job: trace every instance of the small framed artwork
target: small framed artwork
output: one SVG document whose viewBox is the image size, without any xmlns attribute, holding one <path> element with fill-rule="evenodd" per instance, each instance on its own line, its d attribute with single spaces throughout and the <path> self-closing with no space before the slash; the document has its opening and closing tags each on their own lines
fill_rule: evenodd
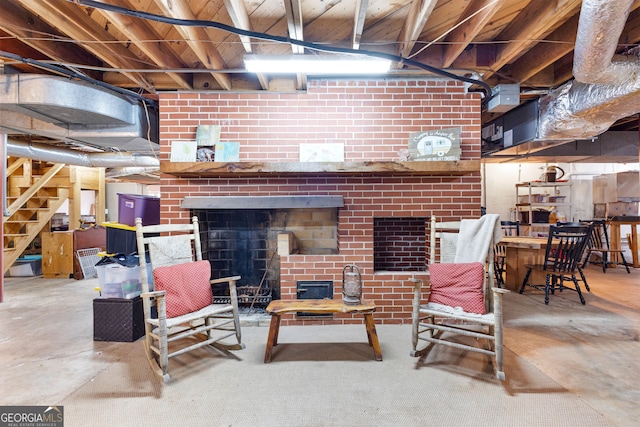
<svg viewBox="0 0 640 427">
<path fill-rule="evenodd" d="M 301 143 L 299 147 L 300 153 L 300 162 L 344 162 L 344 143 Z"/>
<path fill-rule="evenodd" d="M 215 154 L 214 154 L 216 162 L 239 162 L 239 142 L 218 142 L 215 146 Z"/>
<path fill-rule="evenodd" d="M 196 157 L 197 145 L 195 140 L 175 140 L 177 141 L 172 141 L 171 145 L 170 162 L 196 162 Z"/>
<path fill-rule="evenodd" d="M 410 159 L 414 161 L 444 161 L 459 160 L 461 155 L 460 140 L 461 128 L 449 128 L 447 129 L 433 130 L 411 133 L 408 145 Z"/>
</svg>

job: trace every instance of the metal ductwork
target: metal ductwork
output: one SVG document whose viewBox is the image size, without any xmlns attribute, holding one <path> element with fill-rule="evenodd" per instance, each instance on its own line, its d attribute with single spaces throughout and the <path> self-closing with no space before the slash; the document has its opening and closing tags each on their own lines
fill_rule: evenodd
<svg viewBox="0 0 640 427">
<path fill-rule="evenodd" d="M 614 55 L 619 38 L 623 30 L 634 0 L 583 0 L 574 57 L 574 80 L 562 86 L 548 95 L 540 99 L 540 109 L 538 138 L 543 139 L 565 138 L 584 139 L 596 136 L 607 130 L 617 120 L 638 113 L 640 109 L 640 60 L 635 56 L 624 56 Z"/>
<path fill-rule="evenodd" d="M 155 170 L 159 170 L 159 160 L 155 157 L 123 152 L 117 153 L 87 153 L 71 150 L 58 148 L 45 144 L 29 143 L 8 139 L 6 154 L 10 156 L 21 157 L 37 160 L 70 165 L 92 167 L 119 168 L 133 167 L 142 168 L 148 168 L 147 171 Z"/>
<path fill-rule="evenodd" d="M 117 92 L 83 82 L 55 76 L 28 74 L 0 75 L 0 133 L 37 135 L 74 144 L 80 143 L 111 151 L 115 150 L 147 154 L 152 154 L 159 150 L 158 111 L 147 104 Z"/>
</svg>

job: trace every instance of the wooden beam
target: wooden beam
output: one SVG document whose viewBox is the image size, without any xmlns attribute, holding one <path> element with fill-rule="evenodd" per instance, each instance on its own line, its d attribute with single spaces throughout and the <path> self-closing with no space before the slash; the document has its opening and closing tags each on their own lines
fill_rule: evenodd
<svg viewBox="0 0 640 427">
<path fill-rule="evenodd" d="M 366 11 L 368 6 L 369 0 L 356 0 L 356 4 L 354 18 L 354 22 L 352 40 L 352 49 L 359 49 L 362 34 L 366 17 Z"/>
<path fill-rule="evenodd" d="M 443 53 L 443 68 L 449 67 L 474 39 L 491 19 L 503 4 L 506 0 L 473 0 L 467 7 L 461 16 L 458 22 L 459 24 L 449 33 L 445 39 L 446 42 Z"/>
<path fill-rule="evenodd" d="M 80 64 L 91 66 L 99 66 L 103 64 L 83 49 L 78 49 L 76 44 L 70 43 L 64 35 L 13 2 L 5 1 L 0 1 L 0 15 L 5 23 L 12 23 L 5 27 L 6 32 L 18 41 L 3 40 L 3 49 L 30 59 L 39 60 L 49 58 L 63 63 Z M 95 78 L 99 77 L 97 72 L 86 71 L 85 73 Z M 43 38 L 41 34 L 48 34 L 53 37 Z M 10 46 L 19 42 L 23 47 Z"/>
<path fill-rule="evenodd" d="M 244 2 L 241 0 L 224 0 L 224 4 L 235 27 L 244 30 L 251 31 L 252 29 L 250 21 Z M 239 36 L 244 48 L 247 53 L 252 53 L 251 39 L 247 36 Z"/>
<path fill-rule="evenodd" d="M 517 81 L 524 82 L 549 66 L 559 59 L 573 51 L 576 39 L 579 18 L 579 14 L 576 14 L 546 38 L 545 42 L 539 43 L 514 62 L 510 68 L 512 77 Z"/>
<path fill-rule="evenodd" d="M 156 90 L 175 90 L 176 86 L 176 82 L 166 72 L 155 72 L 151 73 L 143 73 L 142 75 Z M 131 89 L 136 87 L 134 82 L 128 79 L 119 72 L 105 72 L 103 75 L 103 81 L 112 85 L 124 88 L 128 88 Z M 189 82 L 193 81 L 192 75 L 185 75 Z M 194 83 L 189 83 L 192 88 Z"/>
<path fill-rule="evenodd" d="M 85 49 L 111 66 L 116 69 L 140 69 L 140 63 L 131 59 L 131 52 L 118 40 L 103 28 L 99 27 L 96 22 L 89 18 L 84 8 L 69 2 L 41 0 L 18 0 L 23 6 L 57 29 Z M 134 72 L 123 72 L 128 78 L 135 82 L 136 86 L 150 92 L 156 92 L 151 84 L 142 77 L 140 73 Z"/>
<path fill-rule="evenodd" d="M 230 163 L 222 162 L 171 162 L 161 161 L 160 168 L 161 172 L 186 177 L 227 176 L 257 176 L 280 175 L 345 175 L 356 174 L 379 175 L 445 175 L 458 176 L 480 171 L 480 160 L 460 160 L 458 161 L 425 161 L 403 162 L 382 161 L 362 162 L 234 162 Z"/>
<path fill-rule="evenodd" d="M 555 1 L 543 0 L 532 0 L 509 24 L 495 39 L 506 43 L 498 48 L 495 62 L 483 76 L 485 80 L 489 79 L 493 74 L 528 50 L 561 24 L 568 16 L 572 16 L 579 11 L 582 0 L 559 0 Z"/>
<path fill-rule="evenodd" d="M 217 49 L 210 43 L 206 42 L 209 38 L 204 28 L 200 27 L 184 26 L 176 25 L 175 28 L 181 35 L 187 44 L 196 55 L 205 68 L 220 70 L 227 68 L 225 63 Z M 166 16 L 184 20 L 194 20 L 197 19 L 186 0 L 154 0 Z M 212 76 L 220 85 L 224 90 L 231 90 L 231 80 L 227 74 L 213 73 Z"/>
<path fill-rule="evenodd" d="M 404 57 L 408 57 L 413 49 L 430 15 L 438 1 L 439 0 L 414 0 L 404 25 L 400 33 L 398 40 L 400 43 L 400 56 Z"/>
<path fill-rule="evenodd" d="M 289 36 L 292 39 L 302 41 L 304 40 L 303 35 L 303 20 L 301 4 L 300 0 L 284 0 L 285 10 L 285 15 L 287 20 Z M 298 45 L 292 44 L 291 46 L 293 54 L 304 54 L 304 48 Z"/>
<path fill-rule="evenodd" d="M 310 195 L 312 196 L 207 196 L 186 196 L 181 203 L 181 208 L 190 209 L 262 209 L 285 208 L 320 208 L 343 207 L 344 201 L 342 196 Z"/>
<path fill-rule="evenodd" d="M 242 0 L 224 0 L 224 4 L 235 27 L 241 29 L 248 31 L 252 31 L 251 22 L 244 3 Z M 247 36 L 239 36 L 246 53 L 252 53 L 253 49 L 252 47 L 251 38 Z M 269 78 L 263 74 L 256 74 L 257 77 L 262 89 L 267 90 L 269 87 Z"/>
<path fill-rule="evenodd" d="M 187 68 L 185 64 L 174 54 L 172 50 L 167 48 L 162 41 L 162 37 L 158 34 L 154 28 L 149 25 L 147 21 L 134 18 L 128 15 L 97 9 L 96 12 L 102 14 L 109 21 L 146 55 L 157 64 L 159 68 L 170 69 L 176 69 Z M 193 88 L 185 75 L 173 72 L 166 72 L 176 84 L 180 88 L 188 90 Z M 127 9 L 133 10 L 134 6 L 127 0 L 111 0 L 113 5 Z"/>
</svg>

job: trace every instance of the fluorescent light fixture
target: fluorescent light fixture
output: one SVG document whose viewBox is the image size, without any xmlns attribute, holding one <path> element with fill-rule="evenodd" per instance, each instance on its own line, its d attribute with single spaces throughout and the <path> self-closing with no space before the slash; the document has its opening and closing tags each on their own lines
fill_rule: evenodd
<svg viewBox="0 0 640 427">
<path fill-rule="evenodd" d="M 372 74 L 383 74 L 390 69 L 392 61 L 363 55 L 340 56 L 324 55 L 245 55 L 244 60 L 246 69 L 250 72 L 258 73 L 291 74 L 299 73 L 325 75 Z"/>
</svg>

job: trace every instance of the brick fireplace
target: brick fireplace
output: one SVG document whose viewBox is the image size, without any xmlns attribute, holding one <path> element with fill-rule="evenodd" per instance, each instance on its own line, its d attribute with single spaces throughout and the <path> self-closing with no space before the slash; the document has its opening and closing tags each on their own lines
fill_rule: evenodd
<svg viewBox="0 0 640 427">
<path fill-rule="evenodd" d="M 410 323 L 412 287 L 405 281 L 414 274 L 424 274 L 426 258 L 420 258 L 420 246 L 425 244 L 425 237 L 418 236 L 426 218 L 435 215 L 445 220 L 480 216 L 481 192 L 479 165 L 476 170 L 463 172 L 423 173 L 406 173 L 357 171 L 256 173 L 249 174 L 219 173 L 185 174 L 164 172 L 161 177 L 161 222 L 186 222 L 195 211 L 185 206 L 185 198 L 199 197 L 217 200 L 241 196 L 258 198 L 327 196 L 340 198 L 344 205 L 329 209 L 335 212 L 334 236 L 323 250 L 275 255 L 279 279 L 269 286 L 278 287 L 276 298 L 296 299 L 296 284 L 301 281 L 333 282 L 334 298 L 340 298 L 343 266 L 356 263 L 362 273 L 364 298 L 374 300 L 378 307 L 375 317 L 379 323 Z M 310 80 L 306 92 L 286 93 L 256 92 L 173 92 L 160 94 L 161 162 L 168 162 L 171 141 L 194 139 L 198 124 L 218 124 L 222 126 L 221 140 L 240 142 L 240 162 L 298 162 L 300 142 L 340 142 L 344 144 L 345 168 L 352 162 L 399 162 L 399 152 L 407 147 L 410 132 L 456 127 L 461 129 L 462 160 L 480 160 L 480 95 L 466 92 L 463 83 L 434 78 L 424 80 L 342 81 Z M 393 262 L 397 253 L 388 248 L 403 238 L 410 242 L 411 255 L 401 262 Z M 327 319 L 307 318 L 302 323 L 361 323 L 362 319 L 346 315 L 336 315 Z M 302 247 L 306 238 L 314 239 L 313 233 L 302 225 L 292 232 Z M 283 318 L 283 323 L 298 321 L 292 316 Z M 387 242 L 381 252 L 380 240 Z M 311 228 L 314 220 L 305 225 Z"/>
</svg>

